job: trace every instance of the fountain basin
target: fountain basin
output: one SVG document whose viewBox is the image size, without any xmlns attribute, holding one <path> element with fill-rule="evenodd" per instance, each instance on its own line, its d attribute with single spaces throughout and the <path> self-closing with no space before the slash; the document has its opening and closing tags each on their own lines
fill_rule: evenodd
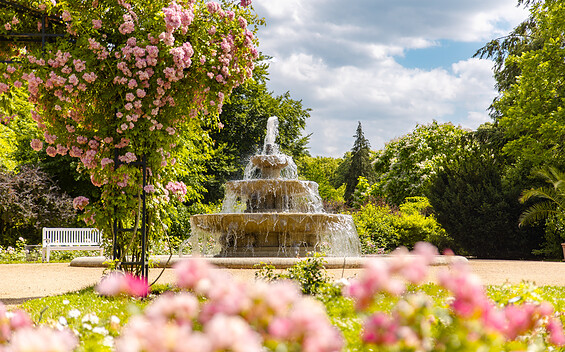
<svg viewBox="0 0 565 352">
<path fill-rule="evenodd" d="M 355 231 L 351 231 L 354 226 L 351 216 L 340 214 L 310 213 L 282 213 L 228 213 L 195 215 L 191 217 L 191 225 L 193 233 L 191 242 L 195 245 L 204 239 L 212 237 L 219 246 L 219 253 L 212 253 L 218 256 L 227 257 L 288 257 L 305 256 L 310 252 L 320 252 L 330 256 L 334 255 L 356 256 L 359 252 L 358 241 Z"/>
</svg>

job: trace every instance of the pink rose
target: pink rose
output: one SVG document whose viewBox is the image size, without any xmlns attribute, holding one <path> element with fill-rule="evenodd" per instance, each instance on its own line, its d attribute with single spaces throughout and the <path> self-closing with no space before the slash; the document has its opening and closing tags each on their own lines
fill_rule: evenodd
<svg viewBox="0 0 565 352">
<path fill-rule="evenodd" d="M 73 199 L 73 207 L 78 210 L 84 210 L 84 209 L 89 203 L 89 199 L 83 196 L 80 196 Z"/>
<path fill-rule="evenodd" d="M 38 151 L 42 149 L 43 148 L 43 144 L 40 140 L 36 139 L 32 139 L 30 144 L 33 150 Z"/>
</svg>

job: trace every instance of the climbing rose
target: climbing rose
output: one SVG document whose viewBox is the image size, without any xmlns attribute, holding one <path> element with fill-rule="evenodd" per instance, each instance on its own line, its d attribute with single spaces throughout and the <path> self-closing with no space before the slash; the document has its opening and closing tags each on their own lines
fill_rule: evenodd
<svg viewBox="0 0 565 352">
<path fill-rule="evenodd" d="M 30 144 L 33 150 L 38 151 L 42 149 L 43 148 L 43 144 L 40 140 L 36 139 L 32 139 Z"/>
<path fill-rule="evenodd" d="M 89 199 L 83 196 L 79 196 L 79 197 L 74 198 L 73 202 L 73 206 L 75 209 L 84 210 L 84 209 L 89 203 Z"/>
</svg>

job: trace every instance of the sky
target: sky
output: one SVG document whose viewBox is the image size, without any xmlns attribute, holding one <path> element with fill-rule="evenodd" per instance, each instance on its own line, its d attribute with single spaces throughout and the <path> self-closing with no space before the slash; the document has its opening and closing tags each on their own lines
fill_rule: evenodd
<svg viewBox="0 0 565 352">
<path fill-rule="evenodd" d="M 528 16 L 527 10 L 516 6 L 517 0 L 254 0 L 253 6 L 259 16 L 265 18 L 266 26 L 260 28 L 258 34 L 260 52 L 273 57 L 270 61 L 268 89 L 278 96 L 288 91 L 293 99 L 302 101 L 303 107 L 312 109 L 304 134 L 311 134 L 309 150 L 312 156 L 340 157 L 352 148 L 358 121 L 362 124 L 363 131 L 373 150 L 382 149 L 386 142 L 409 133 L 418 125 L 429 124 L 435 120 L 440 123 L 451 122 L 464 128 L 475 129 L 482 123 L 490 121 L 487 109 L 496 95 L 491 61 L 472 58 L 473 54 L 490 40 L 507 34 Z"/>
</svg>

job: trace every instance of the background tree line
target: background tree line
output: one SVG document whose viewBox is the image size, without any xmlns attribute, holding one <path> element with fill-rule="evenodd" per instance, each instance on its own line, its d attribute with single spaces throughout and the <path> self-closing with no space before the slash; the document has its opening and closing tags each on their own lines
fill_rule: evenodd
<svg viewBox="0 0 565 352">
<path fill-rule="evenodd" d="M 295 158 L 301 178 L 316 181 L 328 211 L 351 212 L 355 218 L 365 251 L 389 250 L 398 245 L 410 245 L 417 240 L 429 240 L 441 248 L 452 248 L 458 253 L 488 258 L 528 258 L 535 254 L 550 257 L 561 257 L 560 243 L 565 241 L 563 211 L 560 204 L 552 204 L 554 212 L 537 218 L 526 226 L 519 226 L 520 216 L 537 201 L 536 197 L 520 197 L 525 190 L 538 190 L 560 180 L 547 180 L 537 171 L 551 168 L 564 171 L 563 146 L 565 131 L 563 75 L 565 71 L 565 4 L 555 0 L 537 1 L 520 0 L 519 5 L 529 7 L 529 18 L 506 36 L 492 41 L 477 51 L 476 56 L 492 59 L 498 94 L 490 108 L 492 120 L 472 132 L 450 124 L 417 125 L 412 132 L 389 142 L 380 150 L 372 150 L 359 122 L 352 149 L 341 158 L 311 157 L 307 151 L 308 137 L 302 134 L 310 111 L 287 93 L 277 97 L 267 90 L 268 66 L 264 60 L 259 61 L 252 80 L 234 90 L 220 117 L 223 127 L 198 126 L 192 131 L 195 143 L 181 158 L 192 172 L 186 174 L 183 181 L 192 187 L 191 197 L 177 209 L 176 219 L 170 226 L 170 232 L 179 237 L 187 236 L 189 231 L 188 217 L 193 213 L 211 211 L 222 201 L 224 182 L 241 178 L 247 159 L 262 145 L 267 118 L 275 114 L 280 120 L 279 144 L 284 152 Z M 46 185 L 58 185 L 61 203 L 66 196 L 88 195 L 95 198 L 97 190 L 77 169 L 77 165 L 68 157 L 48 158 L 31 150 L 28 142 L 39 134 L 31 123 L 25 96 L 14 95 L 0 100 L 0 114 L 13 121 L 8 125 L 0 125 L 0 163 L 2 174 L 12 178 L 33 166 L 44 171 Z M 10 243 L 23 232 L 3 230 L 0 244 Z M 7 207 L 2 206 L 2 219 L 9 218 Z"/>
</svg>

